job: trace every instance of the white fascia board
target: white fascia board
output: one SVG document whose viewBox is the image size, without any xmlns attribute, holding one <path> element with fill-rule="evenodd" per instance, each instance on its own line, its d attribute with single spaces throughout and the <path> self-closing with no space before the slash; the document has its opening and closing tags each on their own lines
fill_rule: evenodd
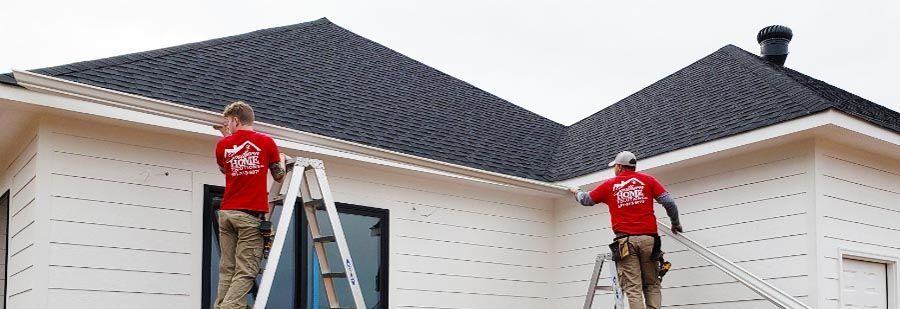
<svg viewBox="0 0 900 309">
<path fill-rule="evenodd" d="M 221 123 L 221 114 L 168 102 L 107 89 L 25 71 L 13 70 L 17 83 L 31 91 L 9 86 L 0 88 L 0 97 L 25 103 L 139 123 L 163 127 L 195 133 L 217 136 L 217 132 L 211 129 L 211 125 Z M 287 148 L 421 172 L 513 188 L 525 188 L 560 195 L 568 194 L 566 187 L 546 182 L 492 172 L 388 150 L 261 122 L 254 122 L 255 130 L 269 135 L 279 141 L 279 145 Z"/>
<path fill-rule="evenodd" d="M 829 125 L 833 125 L 873 137 L 900 146 L 900 134 L 888 130 L 833 109 L 830 109 L 819 113 L 720 139 L 692 146 L 643 159 L 639 159 L 642 170 L 660 167 L 723 151 L 764 141 L 795 133 L 809 130 Z M 581 187 L 591 185 L 612 176 L 611 167 L 597 172 L 558 182 L 556 184 L 568 187 Z M 606 164 L 605 160 L 596 164 Z"/>
</svg>

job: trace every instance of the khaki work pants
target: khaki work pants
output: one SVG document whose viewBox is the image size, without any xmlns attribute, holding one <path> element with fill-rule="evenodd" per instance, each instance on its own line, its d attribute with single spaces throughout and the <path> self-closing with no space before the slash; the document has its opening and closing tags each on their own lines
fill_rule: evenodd
<svg viewBox="0 0 900 309">
<path fill-rule="evenodd" d="M 244 212 L 233 210 L 220 210 L 218 214 L 219 232 L 219 243 L 221 250 L 219 273 L 218 295 L 215 304 L 215 309 L 247 309 L 246 295 L 250 291 L 259 272 L 263 248 L 263 240 L 259 228 L 260 219 Z"/>
<path fill-rule="evenodd" d="M 648 236 L 629 236 L 627 241 L 630 254 L 620 260 L 616 263 L 620 284 L 626 296 L 627 296 L 630 309 L 659 309 L 661 305 L 661 301 L 660 282 L 658 276 L 658 262 L 651 259 L 651 256 L 654 244 L 654 237 Z"/>
</svg>

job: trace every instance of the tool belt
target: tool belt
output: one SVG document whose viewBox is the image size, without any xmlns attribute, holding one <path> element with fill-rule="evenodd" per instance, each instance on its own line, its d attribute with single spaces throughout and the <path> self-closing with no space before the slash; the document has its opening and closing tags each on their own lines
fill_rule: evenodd
<svg viewBox="0 0 900 309">
<path fill-rule="evenodd" d="M 654 244 L 651 253 L 651 260 L 658 260 L 662 259 L 661 242 L 660 236 L 657 234 L 636 234 L 632 235 L 623 235 L 615 237 L 613 242 L 608 245 L 612 254 L 612 261 L 619 261 L 631 254 L 628 241 L 630 237 L 637 236 L 650 236 L 654 238 Z"/>
</svg>

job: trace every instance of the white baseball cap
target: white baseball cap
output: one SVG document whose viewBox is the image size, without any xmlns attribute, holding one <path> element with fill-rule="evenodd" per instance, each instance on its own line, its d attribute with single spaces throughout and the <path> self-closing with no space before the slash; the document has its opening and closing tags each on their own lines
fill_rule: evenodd
<svg viewBox="0 0 900 309">
<path fill-rule="evenodd" d="M 618 153 L 614 160 L 607 165 L 611 167 L 617 164 L 628 166 L 636 166 L 637 161 L 636 160 L 636 156 L 632 153 L 628 151 L 623 151 Z"/>
</svg>

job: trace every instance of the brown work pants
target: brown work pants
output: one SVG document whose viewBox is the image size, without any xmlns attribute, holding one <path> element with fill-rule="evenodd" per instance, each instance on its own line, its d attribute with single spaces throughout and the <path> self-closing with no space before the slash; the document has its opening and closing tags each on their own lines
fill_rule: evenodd
<svg viewBox="0 0 900 309">
<path fill-rule="evenodd" d="M 660 282 L 658 276 L 658 262 L 651 259 L 651 256 L 654 244 L 654 237 L 650 236 L 628 236 L 627 241 L 630 254 L 620 260 L 616 263 L 620 284 L 627 298 L 630 309 L 659 309 L 661 305 L 661 301 Z"/>
<path fill-rule="evenodd" d="M 246 296 L 252 287 L 259 272 L 263 248 L 263 240 L 259 228 L 260 219 L 242 211 L 232 210 L 220 210 L 218 214 L 219 232 L 219 243 L 221 251 L 219 274 L 218 294 L 215 303 L 215 309 L 243 309 L 247 308 Z"/>
</svg>

